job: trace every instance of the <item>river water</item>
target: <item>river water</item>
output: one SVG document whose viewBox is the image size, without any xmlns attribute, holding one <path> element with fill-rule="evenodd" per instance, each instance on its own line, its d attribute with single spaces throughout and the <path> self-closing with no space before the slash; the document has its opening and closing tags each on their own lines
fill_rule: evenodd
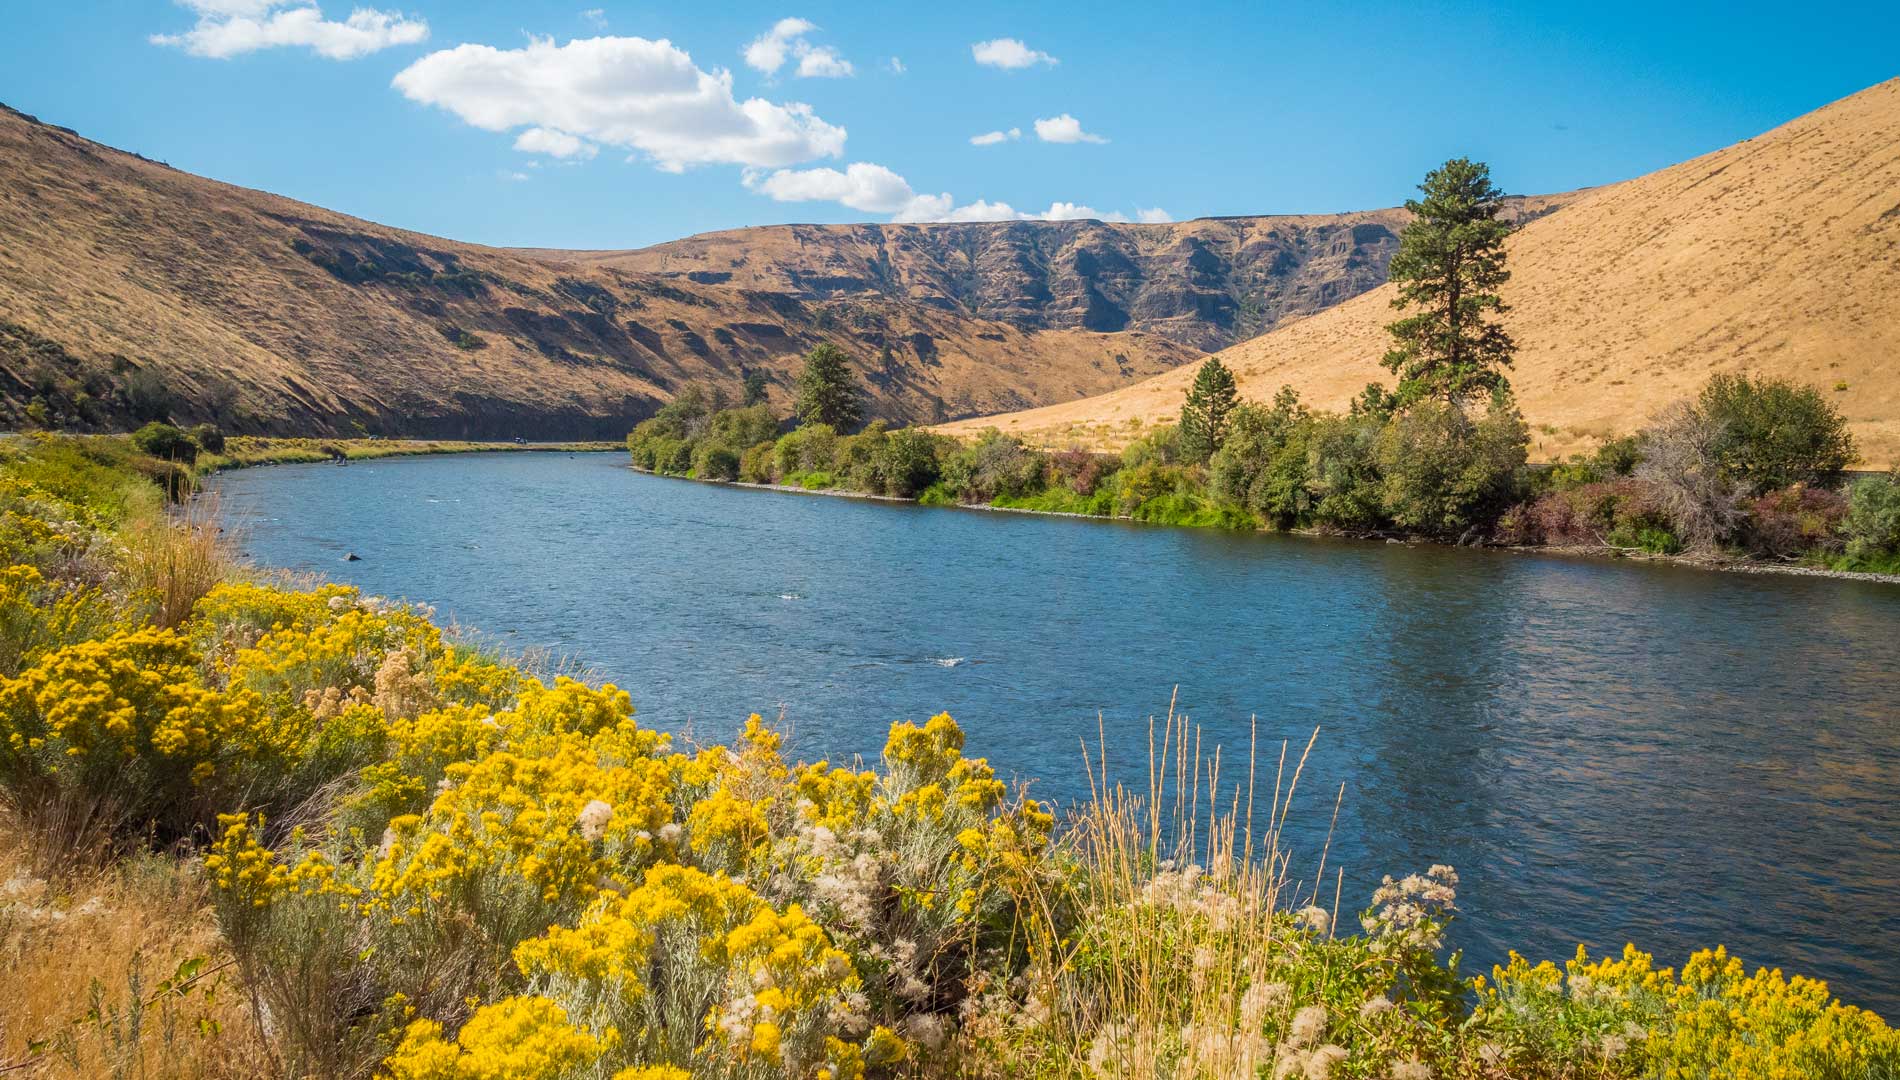
<svg viewBox="0 0 1900 1080">
<path fill-rule="evenodd" d="M 1552 959 L 1634 943 L 1676 966 L 1695 948 L 1722 942 L 1746 961 L 1824 977 L 1842 998 L 1900 1020 L 1900 587 L 1596 560 L 1132 525 L 764 492 L 651 477 L 627 469 L 622 454 L 481 454 L 252 470 L 219 478 L 223 507 L 253 559 L 436 605 L 438 614 L 513 648 L 547 647 L 631 691 L 641 721 L 711 742 L 726 739 L 751 711 L 781 717 L 800 758 L 875 756 L 889 722 L 949 711 L 967 730 L 970 750 L 1059 804 L 1087 794 L 1081 746 L 1105 732 L 1111 774 L 1145 787 L 1149 718 L 1166 715 L 1171 697 L 1226 757 L 1223 788 L 1242 772 L 1254 724 L 1273 754 L 1320 731 L 1289 832 L 1310 865 L 1332 829 L 1328 867 L 1343 867 L 1345 909 L 1361 907 L 1380 878 L 1449 862 L 1462 876 L 1454 942 L 1466 950 L 1466 971 L 1485 971 L 1509 949 Z"/>
</svg>

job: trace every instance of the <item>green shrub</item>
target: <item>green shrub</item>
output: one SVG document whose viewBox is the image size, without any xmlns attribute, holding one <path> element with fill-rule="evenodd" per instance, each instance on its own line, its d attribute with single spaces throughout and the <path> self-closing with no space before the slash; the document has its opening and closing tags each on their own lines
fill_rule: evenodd
<svg viewBox="0 0 1900 1080">
<path fill-rule="evenodd" d="M 741 455 L 739 469 L 739 478 L 742 482 L 763 484 L 775 482 L 776 477 L 774 470 L 774 452 L 776 445 L 776 439 L 759 443 L 751 447 Z"/>
<path fill-rule="evenodd" d="M 738 479 L 740 457 L 728 446 L 708 439 L 702 440 L 692 455 L 692 474 L 696 479 L 726 481 Z"/>
<path fill-rule="evenodd" d="M 1379 439 L 1388 419 L 1384 411 L 1370 410 L 1344 416 L 1326 415 L 1316 418 L 1308 443 L 1308 486 L 1315 500 L 1312 515 L 1315 523 L 1323 527 L 1358 532 L 1377 527 L 1381 521 L 1382 484 L 1376 458 Z"/>
<path fill-rule="evenodd" d="M 871 465 L 878 488 L 883 494 L 900 497 L 911 497 L 936 483 L 941 471 L 942 438 L 916 428 L 906 428 L 890 433 L 875 449 Z"/>
<path fill-rule="evenodd" d="M 1714 426 L 1713 456 L 1722 471 L 1756 493 L 1797 484 L 1833 486 L 1856 454 L 1844 417 L 1816 388 L 1786 379 L 1767 377 L 1756 380 L 1740 375 L 1715 375 L 1701 393 L 1694 407 Z"/>
<path fill-rule="evenodd" d="M 989 428 L 981 434 L 976 442 L 966 445 L 944 462 L 942 472 L 944 479 L 966 502 L 987 502 L 997 497 L 1016 498 L 1040 492 L 1045 485 L 1043 456 L 1025 446 L 1020 439 Z"/>
<path fill-rule="evenodd" d="M 1490 522 L 1512 502 L 1517 475 L 1527 460 L 1528 430 L 1509 398 L 1495 397 L 1482 420 L 1474 422 L 1459 408 L 1439 402 L 1421 402 L 1395 417 L 1382 432 L 1377 449 L 1377 463 L 1383 480 L 1382 503 L 1386 515 L 1401 528 L 1447 537 Z"/>
<path fill-rule="evenodd" d="M 777 475 L 784 477 L 797 473 L 818 470 L 830 470 L 834 462 L 838 440 L 835 430 L 825 424 L 805 424 L 779 439 L 775 451 L 775 464 Z"/>
<path fill-rule="evenodd" d="M 215 424 L 201 423 L 190 428 L 188 433 L 191 439 L 203 453 L 222 454 L 225 448 L 225 436 Z"/>
<path fill-rule="evenodd" d="M 1848 490 L 1848 509 L 1840 531 L 1846 542 L 1842 568 L 1893 572 L 1900 571 L 1900 468 L 1888 475 L 1862 478 Z"/>
<path fill-rule="evenodd" d="M 163 460 L 182 462 L 188 464 L 195 460 L 200 448 L 186 432 L 173 425 L 158 421 L 154 421 L 137 430 L 131 437 L 132 445 L 141 452 Z"/>
</svg>

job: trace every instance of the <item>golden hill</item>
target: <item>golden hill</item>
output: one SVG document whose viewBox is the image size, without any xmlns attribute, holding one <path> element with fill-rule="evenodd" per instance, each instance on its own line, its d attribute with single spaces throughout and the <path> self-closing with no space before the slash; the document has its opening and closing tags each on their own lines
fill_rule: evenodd
<svg viewBox="0 0 1900 1080">
<path fill-rule="evenodd" d="M 86 428 L 125 427 L 154 416 L 217 421 L 233 431 L 306 434 L 356 431 L 439 437 L 617 437 L 691 381 L 710 382 L 736 394 L 747 367 L 766 372 L 775 405 L 787 407 L 799 356 L 821 339 L 844 345 L 865 377 L 873 414 L 900 421 L 929 421 L 1031 406 L 1110 389 L 1190 360 L 1197 350 L 1142 331 L 1035 330 L 883 294 L 817 301 L 766 288 L 715 286 L 628 269 L 458 243 L 377 225 L 279 197 L 199 178 L 0 108 L 0 426 L 33 420 Z"/>
<path fill-rule="evenodd" d="M 1796 378 L 1823 388 L 1850 420 L 1865 463 L 1881 467 L 1900 460 L 1900 79 L 1852 95 L 1753 139 L 1631 181 L 1595 190 L 1523 227 L 1511 237 L 1508 327 L 1520 346 L 1512 381 L 1533 431 L 1533 459 L 1551 459 L 1634 429 L 1668 402 L 1691 395 L 1715 372 L 1742 370 Z M 1287 383 L 1314 405 L 1339 409 L 1368 381 L 1391 378 L 1377 363 L 1386 348 L 1392 288 L 1385 286 L 1220 353 L 1250 398 L 1266 398 Z M 1194 370 L 1191 365 L 1098 397 L 1008 415 L 947 424 L 943 430 L 966 435 L 992 425 L 1048 445 L 1121 446 L 1147 426 L 1176 416 Z"/>
</svg>

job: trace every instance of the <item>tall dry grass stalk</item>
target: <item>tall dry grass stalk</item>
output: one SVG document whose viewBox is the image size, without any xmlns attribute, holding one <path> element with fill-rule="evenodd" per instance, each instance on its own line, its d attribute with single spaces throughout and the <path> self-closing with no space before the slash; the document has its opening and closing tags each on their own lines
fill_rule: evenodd
<svg viewBox="0 0 1900 1080">
<path fill-rule="evenodd" d="M 235 557 L 223 530 L 219 501 L 215 493 L 194 498 L 170 514 L 158 514 L 130 523 L 123 534 L 126 547 L 125 571 L 129 585 L 156 605 L 151 621 L 164 628 L 176 628 L 187 619 L 198 600 L 231 575 Z"/>
<path fill-rule="evenodd" d="M 1112 774 L 1105 730 L 1093 755 L 1084 745 L 1091 797 L 1072 825 L 1082 902 L 1096 931 L 1086 945 L 1076 942 L 1042 978 L 1065 1073 L 1097 1076 L 1250 1076 L 1274 1057 L 1247 1014 L 1264 1007 L 1248 997 L 1267 981 L 1266 962 L 1283 946 L 1288 914 L 1317 905 L 1330 926 L 1338 905 L 1338 884 L 1326 889 L 1326 850 L 1309 877 L 1296 878 L 1284 831 L 1318 730 L 1295 757 L 1284 741 L 1273 761 L 1272 797 L 1266 799 L 1257 720 L 1251 733 L 1243 780 L 1224 780 L 1224 753 L 1171 704 L 1166 720 L 1150 722 L 1146 787 L 1132 790 Z"/>
</svg>

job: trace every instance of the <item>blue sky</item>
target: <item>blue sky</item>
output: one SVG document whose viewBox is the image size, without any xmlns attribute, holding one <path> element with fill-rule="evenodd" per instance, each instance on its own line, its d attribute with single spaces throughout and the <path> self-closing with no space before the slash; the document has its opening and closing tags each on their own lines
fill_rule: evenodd
<svg viewBox="0 0 1900 1080">
<path fill-rule="evenodd" d="M 305 0 L 10 0 L 0 40 L 0 101 L 87 135 L 217 179 L 264 189 L 393 225 L 485 244 L 607 248 L 638 246 L 703 231 L 766 223 L 1075 215 L 1141 217 L 1345 211 L 1399 203 L 1429 166 L 1460 153 L 1488 161 L 1507 191 L 1546 192 L 1625 179 L 1728 144 L 1899 73 L 1890 3 L 1861 6 L 1209 3 L 1190 5 L 963 3 L 917 6 L 834 3 L 504 3 L 485 0 L 364 0 L 364 6 Z"/>
</svg>

